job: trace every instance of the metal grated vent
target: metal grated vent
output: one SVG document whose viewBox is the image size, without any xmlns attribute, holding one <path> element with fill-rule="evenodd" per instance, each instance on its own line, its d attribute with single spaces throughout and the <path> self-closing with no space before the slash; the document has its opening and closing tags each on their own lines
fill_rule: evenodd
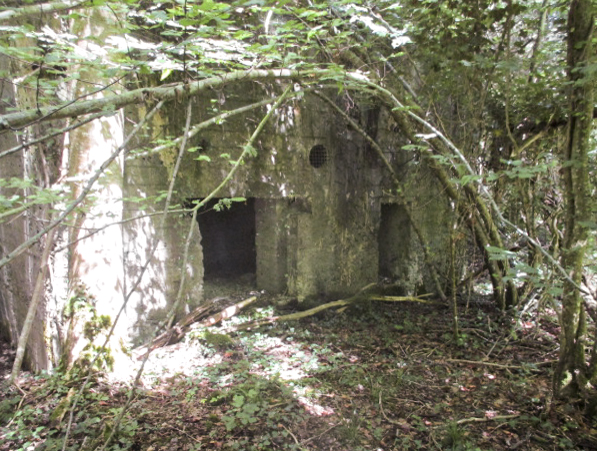
<svg viewBox="0 0 597 451">
<path fill-rule="evenodd" d="M 319 168 L 323 166 L 327 161 L 328 157 L 326 148 L 322 145 L 319 144 L 312 147 L 309 154 L 309 162 L 311 166 L 315 168 Z"/>
</svg>

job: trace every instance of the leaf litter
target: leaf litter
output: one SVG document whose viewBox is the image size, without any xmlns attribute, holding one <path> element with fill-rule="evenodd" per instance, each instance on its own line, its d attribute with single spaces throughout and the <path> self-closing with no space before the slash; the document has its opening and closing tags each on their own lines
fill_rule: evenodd
<svg viewBox="0 0 597 451">
<path fill-rule="evenodd" d="M 454 341 L 449 309 L 414 303 L 375 303 L 350 308 L 342 312 L 329 311 L 294 322 L 270 325 L 253 330 L 230 332 L 232 328 L 242 322 L 274 314 L 263 298 L 259 306 L 206 331 L 191 330 L 180 343 L 153 351 L 138 391 L 108 449 L 161 451 L 226 450 L 515 450 L 597 449 L 597 433 L 593 422 L 580 407 L 555 402 L 551 395 L 552 366 L 557 358 L 557 326 L 545 316 L 522 323 L 483 305 L 471 307 L 460 319 L 461 336 Z M 55 413 L 64 407 L 69 391 L 81 381 L 76 375 L 61 375 L 23 375 L 19 389 L 3 387 L 0 408 L 0 450 L 61 450 L 68 415 Z M 120 381 L 98 374 L 76 410 L 72 430 L 66 449 L 98 449 L 114 426 L 114 418 L 125 403 L 132 374 L 122 370 Z M 10 358 L 10 351 L 5 345 L 0 363 Z M 11 365 L 4 364 L 1 368 L 7 375 Z"/>
</svg>

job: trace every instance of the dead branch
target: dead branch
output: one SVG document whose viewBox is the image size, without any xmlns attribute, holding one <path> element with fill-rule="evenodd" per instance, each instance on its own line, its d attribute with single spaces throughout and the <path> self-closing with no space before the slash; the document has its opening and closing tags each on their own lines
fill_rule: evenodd
<svg viewBox="0 0 597 451">
<path fill-rule="evenodd" d="M 236 304 L 232 305 L 217 313 L 207 317 L 214 310 L 212 302 L 198 307 L 185 316 L 169 329 L 152 340 L 150 344 L 144 345 L 141 349 L 144 351 L 139 355 L 138 360 L 142 359 L 146 353 L 158 348 L 177 343 L 181 340 L 188 331 L 191 325 L 201 321 L 201 326 L 206 327 L 214 325 L 225 319 L 233 317 L 244 308 L 258 299 L 255 295 Z"/>
<path fill-rule="evenodd" d="M 218 323 L 223 320 L 230 318 L 234 316 L 241 310 L 252 303 L 257 300 L 257 296 L 253 296 L 238 303 L 228 307 L 215 315 L 208 318 L 201 323 L 203 327 L 211 326 Z"/>
<path fill-rule="evenodd" d="M 345 300 L 338 300 L 323 304 L 307 310 L 286 315 L 272 317 L 260 320 L 252 321 L 233 328 L 234 331 L 238 331 L 260 327 L 264 325 L 280 322 L 292 321 L 312 316 L 322 311 L 333 308 L 340 307 L 345 307 L 363 301 L 370 301 L 374 300 L 387 301 L 410 301 L 428 303 L 433 303 L 432 301 L 428 301 L 419 297 L 411 297 L 389 296 L 366 294 L 378 286 L 374 282 L 364 287 L 355 295 Z"/>
<path fill-rule="evenodd" d="M 520 416 L 520 414 L 513 414 L 511 415 L 499 415 L 491 417 L 487 417 L 479 418 L 473 417 L 459 420 L 455 423 L 459 425 L 462 424 L 478 422 L 485 422 L 501 420 L 510 419 L 516 418 Z"/>
<path fill-rule="evenodd" d="M 176 343 L 182 338 L 190 325 L 199 321 L 206 316 L 209 315 L 213 308 L 213 305 L 208 304 L 200 306 L 195 309 L 180 320 L 172 327 L 153 339 L 150 344 L 143 346 L 149 350 L 154 350 L 154 349 Z"/>
<path fill-rule="evenodd" d="M 532 370 L 533 369 L 521 366 L 511 365 L 507 365 L 490 362 L 476 361 L 460 359 L 445 359 L 446 362 L 452 362 L 470 364 L 475 365 L 486 366 L 490 366 L 503 369 L 513 369 L 517 370 L 528 369 Z M 557 361 L 550 361 L 548 362 L 543 362 L 535 363 L 536 366 L 543 366 L 552 364 Z"/>
<path fill-rule="evenodd" d="M 407 301 L 412 302 L 416 302 L 435 305 L 445 305 L 445 303 L 441 302 L 432 301 L 424 299 L 422 299 L 422 296 L 371 296 L 366 299 L 374 301 L 399 302 L 403 302 Z"/>
</svg>

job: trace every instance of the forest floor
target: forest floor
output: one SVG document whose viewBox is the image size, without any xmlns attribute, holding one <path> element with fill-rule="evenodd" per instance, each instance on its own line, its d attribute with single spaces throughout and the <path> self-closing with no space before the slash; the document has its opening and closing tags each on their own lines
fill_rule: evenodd
<svg viewBox="0 0 597 451">
<path fill-rule="evenodd" d="M 197 331 L 187 334 L 183 342 L 156 350 L 151 356 L 138 389 L 112 443 L 106 448 L 150 451 L 207 450 L 570 450 L 597 449 L 597 418 L 588 418 L 579 407 L 551 402 L 552 365 L 557 357 L 557 324 L 546 314 L 516 320 L 482 304 L 460 305 L 460 338 L 453 340 L 451 309 L 411 302 L 373 304 L 349 308 L 342 312 L 329 311 L 295 322 L 265 326 L 255 330 L 226 334 L 216 326 L 207 333 Z M 0 406 L 0 450 L 60 450 L 70 417 L 65 406 L 74 398 L 79 379 L 42 375 L 21 377 L 19 389 L 3 387 L 3 400 Z M 67 449 L 95 450 L 111 432 L 114 422 L 130 391 L 131 382 L 115 382 L 99 376 L 81 398 L 74 415 Z M 274 309 L 261 305 L 224 323 L 223 329 L 250 319 L 274 315 Z"/>
</svg>

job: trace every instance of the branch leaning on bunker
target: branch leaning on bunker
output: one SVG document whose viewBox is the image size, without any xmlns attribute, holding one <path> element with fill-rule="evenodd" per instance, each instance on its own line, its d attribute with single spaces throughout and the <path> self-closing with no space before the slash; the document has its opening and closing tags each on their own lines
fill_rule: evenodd
<svg viewBox="0 0 597 451">
<path fill-rule="evenodd" d="M 543 254 L 562 276 L 565 279 L 573 286 L 586 295 L 590 296 L 591 293 L 573 281 L 569 274 L 563 267 L 539 242 L 534 239 L 525 231 L 510 221 L 506 219 L 485 185 L 479 179 L 473 178 L 473 182 L 479 187 L 490 204 L 494 213 L 500 222 L 511 228 L 526 239 L 542 254 Z M 391 100 L 402 111 L 406 110 L 406 114 L 434 133 L 435 137 L 439 139 L 455 152 L 460 160 L 466 162 L 465 166 L 469 175 L 476 176 L 475 172 L 466 161 L 465 157 L 453 143 L 428 122 L 409 110 L 405 108 L 403 104 L 397 100 L 393 94 L 382 87 L 372 82 L 365 83 L 379 91 Z M 523 147 L 525 148 L 540 137 L 533 137 L 527 142 L 523 143 Z"/>
<path fill-rule="evenodd" d="M 487 249 L 491 246 L 502 249 L 503 245 L 500 234 L 484 201 L 473 188 L 474 184 L 463 184 L 464 189 L 474 208 L 473 212 L 478 221 L 471 218 L 464 202 L 459 202 L 460 196 L 457 185 L 449 171 L 440 166 L 430 153 L 432 148 L 451 162 L 450 168 L 456 177 L 461 178 L 467 174 L 459 170 L 458 165 L 453 161 L 455 152 L 464 158 L 461 152 L 442 134 L 433 125 L 416 115 L 412 110 L 417 108 L 416 104 L 411 104 L 406 100 L 407 105 L 397 99 L 395 94 L 382 86 L 382 81 L 378 80 L 372 81 L 367 77 L 358 73 L 347 73 L 346 77 L 354 89 L 368 88 L 371 94 L 377 97 L 386 105 L 405 137 L 415 144 L 423 143 L 431 148 L 428 152 L 421 152 L 422 156 L 439 180 L 450 199 L 454 201 L 460 214 L 467 218 L 469 225 L 474 233 L 481 248 L 488 266 L 494 290 L 494 297 L 501 309 L 505 309 L 508 301 L 516 303 L 516 290 L 511 280 L 504 283 L 503 278 L 507 272 L 507 265 L 500 261 L 491 260 Z M 475 183 L 481 183 L 474 174 L 468 174 Z M 431 135 L 425 132 L 432 131 Z"/>
<path fill-rule="evenodd" d="M 503 279 L 508 269 L 508 264 L 501 261 L 492 261 L 488 256 L 488 246 L 503 248 L 502 239 L 491 214 L 485 203 L 487 200 L 496 216 L 501 220 L 503 216 L 488 190 L 475 173 L 460 150 L 444 135 L 430 123 L 413 112 L 411 108 L 399 101 L 393 93 L 376 83 L 369 81 L 363 82 L 378 92 L 380 97 L 386 100 L 393 116 L 399 123 L 409 139 L 412 143 L 424 142 L 452 161 L 452 168 L 459 178 L 467 176 L 471 178 L 474 183 L 462 184 L 463 189 L 475 208 L 475 213 L 484 226 L 482 228 L 478 221 L 468 221 L 483 250 L 486 262 L 490 268 L 490 273 L 494 290 L 494 296 L 501 309 L 505 309 L 509 300 L 511 304 L 516 303 L 516 288 L 510 279 L 504 284 Z M 447 172 L 441 168 L 431 156 L 423 152 L 423 156 L 431 167 L 451 198 L 460 210 L 464 209 L 464 204 L 458 201 L 459 197 L 456 185 Z M 410 119 L 432 133 L 428 135 L 416 133 L 406 119 Z M 463 162 L 466 172 L 458 171 L 458 165 L 451 160 L 455 155 L 458 160 Z M 479 195 L 477 191 L 473 188 L 474 184 L 480 187 L 484 200 Z M 465 210 L 460 212 L 467 217 Z"/>
<path fill-rule="evenodd" d="M 442 288 L 438 275 L 437 270 L 431 258 L 428 244 L 418 225 L 414 222 L 411 210 L 404 196 L 404 191 L 393 167 L 384 154 L 383 150 L 371 136 L 341 109 L 331 99 L 320 92 L 314 91 L 316 95 L 326 102 L 340 114 L 349 125 L 365 138 L 376 152 L 379 157 L 390 174 L 396 190 L 396 193 L 401 204 L 407 213 L 408 219 L 412 226 L 416 234 L 423 249 L 424 259 L 431 273 L 432 278 L 438 294 L 443 301 L 447 303 L 447 298 Z"/>
</svg>

